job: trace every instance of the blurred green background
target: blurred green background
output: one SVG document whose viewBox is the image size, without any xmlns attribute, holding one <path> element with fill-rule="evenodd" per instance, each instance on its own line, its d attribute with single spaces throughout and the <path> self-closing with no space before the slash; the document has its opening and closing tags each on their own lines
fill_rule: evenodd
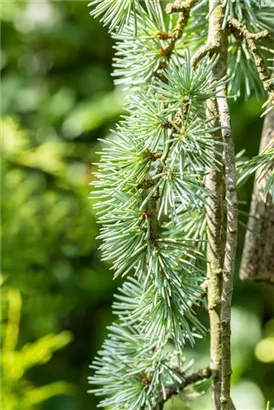
<svg viewBox="0 0 274 410">
<path fill-rule="evenodd" d="M 80 410 L 95 409 L 97 399 L 87 394 L 88 386 L 89 365 L 106 335 L 105 326 L 112 321 L 111 308 L 113 294 L 119 283 L 113 281 L 107 265 L 101 262 L 96 237 L 98 230 L 89 195 L 93 164 L 98 160 L 97 152 L 101 148 L 96 138 L 104 138 L 122 113 L 123 94 L 120 89 L 114 88 L 111 76 L 112 42 L 106 30 L 89 15 L 88 1 L 2 1 L 2 126 L 2 274 L 1 278 L 2 298 L 2 410 Z M 236 277 L 233 314 L 233 396 L 237 409 L 258 410 L 264 409 L 268 400 L 274 402 L 273 382 L 274 378 L 274 290 L 266 285 L 240 282 Z M 260 117 L 262 101 L 252 100 L 231 102 L 232 119 L 238 152 L 245 147 L 248 158 L 257 153 L 262 125 Z M 195 358 L 197 365 L 208 363 L 208 341 L 199 343 L 194 352 L 186 351 L 187 355 Z M 241 207 L 241 222 L 245 224 L 252 185 L 251 181 L 240 191 Z M 210 409 L 207 395 L 188 405 L 190 409 Z M 240 231 L 238 266 L 244 237 L 244 229 Z M 166 408 L 180 409 L 174 400 Z"/>
</svg>

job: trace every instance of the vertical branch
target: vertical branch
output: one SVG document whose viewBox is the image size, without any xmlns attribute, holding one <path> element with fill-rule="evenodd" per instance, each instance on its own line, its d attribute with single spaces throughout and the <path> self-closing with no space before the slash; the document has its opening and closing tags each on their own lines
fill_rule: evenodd
<svg viewBox="0 0 274 410">
<path fill-rule="evenodd" d="M 236 181 L 234 140 L 233 139 L 230 121 L 230 113 L 226 95 L 225 87 L 221 87 L 218 91 L 217 100 L 219 118 L 224 146 L 224 158 L 226 187 L 225 185 L 227 214 L 226 227 L 226 239 L 222 277 L 221 322 L 221 343 L 222 347 L 221 358 L 221 395 L 220 399 L 221 405 L 221 410 L 230 410 L 232 406 L 230 395 L 231 371 L 231 305 L 233 289 L 233 282 L 235 261 L 237 242 L 237 204 Z M 219 53 L 220 57 L 219 61 L 216 67 L 214 75 L 220 80 L 227 74 L 227 65 L 228 35 L 227 30 L 223 28 L 224 10 L 220 3 L 211 13 L 209 24 L 209 31 L 210 41 L 214 43 L 215 52 Z M 212 7 L 214 2 L 210 1 Z M 212 43 L 208 42 L 212 48 Z"/>
<path fill-rule="evenodd" d="M 224 155 L 226 188 L 226 205 L 227 209 L 226 232 L 226 240 L 224 252 L 224 257 L 222 261 L 222 220 L 221 216 L 222 200 L 220 191 L 221 181 L 221 176 L 217 175 L 214 170 L 210 170 L 206 183 L 209 189 L 213 191 L 215 196 L 210 205 L 207 216 L 208 232 L 208 246 L 207 250 L 209 282 L 208 291 L 208 298 L 211 333 L 211 362 L 213 373 L 213 402 L 215 410 L 230 410 L 233 406 L 230 396 L 231 358 L 231 348 L 230 344 L 231 330 L 230 326 L 231 316 L 231 304 L 233 289 L 233 281 L 237 239 L 237 203 L 234 143 L 231 130 L 229 106 L 227 101 L 225 87 L 219 88 L 216 101 L 209 102 L 208 108 L 219 115 L 219 123 L 224 144 Z M 194 66 L 208 53 L 214 53 L 219 55 L 219 60 L 214 69 L 213 76 L 215 80 L 220 80 L 227 75 L 228 32 L 223 26 L 224 12 L 221 2 L 217 5 L 215 0 L 209 0 L 210 11 L 208 36 L 206 44 L 194 55 L 192 62 Z"/>
<path fill-rule="evenodd" d="M 210 352 L 212 376 L 212 398 L 215 410 L 220 410 L 221 380 L 221 356 L 222 352 L 221 329 L 221 305 L 222 283 L 222 228 L 223 224 L 222 217 L 222 174 L 213 168 L 209 168 L 205 180 L 205 186 L 215 195 L 208 198 L 207 217 L 207 266 L 208 288 L 208 306 L 210 325 Z M 219 122 L 217 118 L 218 110 L 216 99 L 210 99 L 207 104 L 207 114 L 208 118 L 213 118 L 213 127 L 219 127 Z M 220 129 L 214 133 L 215 139 L 222 140 Z"/>
<path fill-rule="evenodd" d="M 207 274 L 209 279 L 208 290 L 208 305 L 210 324 L 210 347 L 211 367 L 213 375 L 212 382 L 212 397 L 213 405 L 215 410 L 221 410 L 221 404 L 220 400 L 221 394 L 222 368 L 222 353 L 223 353 L 221 325 L 221 302 L 222 294 L 223 240 L 224 234 L 223 209 L 222 186 L 223 182 L 222 173 L 211 168 L 206 178 L 206 185 L 209 190 L 214 193 L 214 197 L 209 199 L 209 205 L 207 211 L 207 256 L 208 270 Z M 209 19 L 209 28 L 207 42 L 203 50 L 207 52 L 213 50 L 221 55 L 218 64 L 215 66 L 213 74 L 214 80 L 221 79 L 225 73 L 225 54 L 221 54 L 223 47 L 223 39 L 221 35 L 222 27 L 222 10 L 218 5 L 211 13 Z M 213 118 L 214 123 L 214 127 L 220 127 L 218 115 L 218 105 L 216 99 L 210 99 L 207 105 L 207 115 Z M 222 132 L 219 130 L 215 132 L 215 138 L 222 140 Z M 212 0 L 209 5 L 211 10 L 214 6 Z M 204 55 L 198 52 L 199 59 Z M 195 57 L 193 61 L 196 65 Z"/>
<path fill-rule="evenodd" d="M 225 165 L 226 190 L 227 221 L 225 255 L 224 257 L 223 274 L 222 305 L 221 311 L 222 351 L 222 372 L 221 395 L 221 410 L 231 410 L 230 390 L 231 374 L 232 373 L 231 366 L 231 305 L 233 289 L 233 283 L 235 262 L 237 243 L 237 201 L 236 184 L 235 155 L 234 142 L 231 129 L 229 108 L 226 96 L 225 90 L 221 89 L 218 95 L 218 105 L 223 138 L 225 145 L 224 149 Z"/>
<path fill-rule="evenodd" d="M 231 372 L 231 328 L 230 324 L 231 320 L 231 304 L 233 289 L 233 281 L 237 240 L 237 202 L 236 185 L 235 156 L 234 143 L 231 129 L 229 108 L 226 96 L 225 87 L 222 87 L 218 90 L 217 101 L 219 117 L 224 145 L 224 155 L 225 169 L 226 189 L 227 225 L 225 250 L 222 277 L 221 324 L 221 395 L 220 399 L 221 405 L 221 410 L 227 410 L 231 409 L 230 386 Z M 214 75 L 220 80 L 227 74 L 227 67 L 228 33 L 223 27 L 224 12 L 223 7 L 219 3 L 211 13 L 209 21 L 209 36 L 208 43 L 210 48 L 214 47 L 216 53 L 220 55 L 219 61 L 215 69 Z M 214 1 L 210 1 L 210 6 L 213 6 Z"/>
</svg>

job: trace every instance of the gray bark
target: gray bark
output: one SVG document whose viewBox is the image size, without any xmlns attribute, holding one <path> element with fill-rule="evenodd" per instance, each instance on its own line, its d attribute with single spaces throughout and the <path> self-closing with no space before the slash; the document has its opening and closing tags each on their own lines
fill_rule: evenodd
<svg viewBox="0 0 274 410">
<path fill-rule="evenodd" d="M 272 171 L 274 173 L 274 164 L 272 164 L 263 178 L 258 180 L 260 169 L 256 175 L 252 198 L 247 230 L 245 240 L 243 255 L 240 270 L 240 279 L 250 279 L 258 281 L 265 281 L 274 284 L 274 205 L 270 193 L 268 195 L 266 201 L 264 197 L 264 190 L 267 179 Z M 260 152 L 264 150 L 271 142 L 274 148 L 274 108 L 266 116 L 263 129 L 260 148 Z"/>
</svg>

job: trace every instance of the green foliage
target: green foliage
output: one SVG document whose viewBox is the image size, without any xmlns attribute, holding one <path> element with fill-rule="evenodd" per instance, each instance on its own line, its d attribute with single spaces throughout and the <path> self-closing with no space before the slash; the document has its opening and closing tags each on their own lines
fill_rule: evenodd
<svg viewBox="0 0 274 410">
<path fill-rule="evenodd" d="M 88 6 L 97 6 L 92 10 L 91 15 L 97 17 L 103 14 L 101 21 L 103 21 L 105 25 L 110 25 L 109 29 L 112 30 L 118 26 L 121 31 L 124 25 L 128 23 L 130 17 L 131 11 L 135 11 L 136 8 L 140 9 L 138 0 L 122 0 L 115 2 L 108 0 L 92 0 Z"/>
<path fill-rule="evenodd" d="M 160 6 L 156 7 L 150 2 L 146 1 L 147 13 L 144 12 L 130 17 L 127 25 L 124 27 L 122 32 L 114 33 L 113 38 L 117 41 L 114 47 L 116 51 L 113 65 L 114 69 L 113 76 L 119 78 L 114 80 L 116 84 L 135 85 L 145 84 L 148 80 L 152 78 L 153 74 L 158 71 L 161 64 L 164 64 L 168 56 L 165 56 L 164 49 L 166 42 L 160 39 L 160 35 L 155 35 L 155 33 L 165 32 L 167 28 L 163 20 L 162 10 Z"/>
<path fill-rule="evenodd" d="M 3 303 L 3 307 L 7 313 L 7 317 L 2 317 L 3 322 L 2 327 L 5 335 L 2 341 L 1 364 L 3 382 L 1 399 L 3 408 L 7 410 L 16 410 L 19 408 L 23 410 L 27 410 L 40 403 L 56 395 L 72 394 L 72 386 L 66 382 L 56 382 L 43 386 L 35 387 L 26 379 L 26 374 L 29 369 L 35 366 L 43 364 L 50 360 L 54 352 L 62 348 L 71 342 L 72 337 L 71 333 L 65 331 L 59 334 L 49 334 L 32 343 L 27 344 L 18 349 L 17 347 L 20 322 L 20 317 L 22 301 L 20 293 L 15 289 L 6 289 L 5 284 L 2 295 L 7 305 L 7 309 Z"/>
<path fill-rule="evenodd" d="M 266 29 L 270 35 L 268 41 L 262 40 L 255 41 L 260 53 L 267 62 L 273 55 L 273 49 L 272 45 L 274 37 L 273 10 L 273 5 L 271 1 L 264 2 L 259 0 L 250 2 L 249 0 L 230 0 L 226 2 L 226 19 L 236 18 L 244 24 L 251 33 L 256 33 Z M 257 70 L 246 38 L 239 39 L 236 34 L 230 37 L 229 69 L 228 74 L 234 79 L 229 84 L 229 90 L 237 99 L 243 92 L 246 99 L 253 93 L 258 97 L 265 94 L 262 83 L 259 78 Z"/>
<path fill-rule="evenodd" d="M 111 45 L 106 33 L 92 21 L 83 2 L 17 2 L 12 0 L 3 4 L 1 16 L 2 44 L 2 123 L 1 127 L 2 207 L 2 253 L 1 257 L 2 271 L 8 287 L 19 290 L 23 300 L 19 338 L 19 347 L 44 337 L 49 334 L 58 334 L 67 328 L 74 336 L 73 341 L 64 349 L 58 350 L 46 364 L 29 369 L 26 376 L 29 382 L 30 390 L 63 380 L 70 386 L 70 393 L 62 396 L 56 396 L 28 407 L 28 409 L 59 410 L 74 408 L 96 407 L 96 400 L 86 396 L 86 385 L 78 381 L 86 379 L 89 359 L 95 352 L 106 321 L 111 319 L 107 307 L 110 303 L 115 285 L 107 280 L 106 269 L 98 260 L 95 237 L 98 232 L 88 195 L 92 160 L 96 158 L 95 133 L 99 128 L 101 133 L 121 112 L 121 92 L 113 89 L 109 73 L 109 64 Z M 95 310 L 98 320 L 91 320 L 87 311 Z M 100 43 L 89 39 L 92 35 L 100 36 Z M 21 408 L 17 399 L 17 409 Z"/>
<path fill-rule="evenodd" d="M 124 84 L 129 93 L 126 104 L 127 114 L 104 144 L 92 194 L 102 227 L 99 236 L 103 258 L 112 262 L 114 277 L 125 276 L 129 277 L 120 290 L 113 308 L 118 317 L 117 322 L 108 328 L 109 333 L 92 366 L 96 374 L 90 378 L 90 383 L 99 386 L 90 391 L 108 398 L 101 401 L 100 406 L 116 409 L 157 409 L 159 398 L 165 398 L 168 388 L 175 385 L 178 390 L 178 374 L 173 368 L 180 369 L 186 361 L 184 353 L 187 345 L 193 346 L 197 338 L 204 336 L 204 327 L 197 318 L 194 308 L 202 303 L 202 290 L 200 286 L 205 276 L 204 218 L 209 197 L 214 194 L 204 187 L 204 176 L 209 168 L 221 168 L 223 143 L 215 139 L 216 127 L 206 120 L 206 100 L 218 96 L 218 92 L 226 83 L 239 85 L 235 76 L 214 81 L 213 72 L 218 60 L 217 56 L 203 59 L 194 69 L 191 62 L 191 42 L 181 43 L 176 19 L 170 18 L 169 24 L 164 24 L 165 18 L 159 0 L 146 2 L 132 13 L 133 2 L 110 3 L 106 1 L 96 7 L 93 14 L 106 13 L 102 18 L 106 25 L 110 22 L 110 15 L 116 11 L 118 17 L 109 27 L 118 43 L 114 63 L 114 75 L 119 77 L 116 84 Z M 225 2 L 226 12 L 224 23 L 235 14 L 241 21 L 244 15 L 253 24 L 255 4 L 246 6 L 246 2 Z M 199 25 L 190 20 L 190 29 L 195 27 L 197 35 L 203 36 L 204 32 Z M 191 215 L 192 230 L 186 230 L 191 221 L 185 215 Z"/>
<path fill-rule="evenodd" d="M 10 117 L 2 120 L 3 141 L 2 145 L 3 159 L 3 169 L 6 175 L 3 185 L 3 193 L 6 198 L 13 198 L 13 201 L 3 201 L 2 205 L 3 217 L 3 223 L 2 227 L 5 238 L 2 245 L 3 255 L 2 262 L 3 272 L 11 286 L 17 286 L 22 291 L 29 295 L 33 295 L 32 303 L 34 304 L 37 314 L 32 320 L 38 337 L 45 331 L 54 331 L 58 325 L 59 316 L 55 313 L 57 309 L 62 317 L 70 312 L 74 303 L 73 298 L 67 294 L 67 301 L 61 310 L 62 302 L 58 296 L 50 293 L 51 288 L 57 279 L 58 286 L 66 280 L 70 283 L 72 272 L 78 264 L 79 258 L 83 257 L 91 251 L 96 244 L 89 239 L 90 230 L 94 229 L 94 219 L 86 217 L 89 207 L 86 197 L 87 193 L 85 186 L 88 181 L 87 169 L 76 160 L 72 160 L 69 166 L 65 163 L 73 151 L 62 142 L 49 142 L 34 146 L 27 133 L 19 129 L 17 124 Z M 41 303 L 40 296 L 35 289 L 43 283 L 45 291 L 49 292 L 46 313 L 44 313 L 45 306 Z M 9 250 L 16 249 L 16 261 Z M 81 189 L 75 189 L 80 182 Z"/>
<path fill-rule="evenodd" d="M 176 369 L 176 358 L 174 354 L 166 352 L 160 356 L 151 354 L 147 349 L 144 354 L 144 349 L 146 346 L 146 341 L 129 326 L 122 327 L 113 324 L 109 329 L 110 333 L 103 346 L 103 350 L 99 352 L 100 357 L 96 359 L 91 367 L 97 371 L 96 378 L 91 378 L 91 382 L 102 386 L 95 390 L 95 394 L 111 396 L 100 403 L 102 407 L 110 406 L 114 409 L 126 408 L 132 410 L 145 406 L 146 409 L 152 409 L 154 404 L 157 400 L 159 393 L 157 386 L 162 386 L 167 383 L 175 383 L 179 384 L 183 379 Z M 109 377 L 109 371 L 112 371 L 112 378 Z M 107 360 L 108 366 L 103 365 Z M 188 370 L 186 366 L 183 370 Z M 173 361 L 174 366 L 170 365 Z"/>
<path fill-rule="evenodd" d="M 256 346 L 255 350 L 255 354 L 259 361 L 263 362 L 264 363 L 274 363 L 274 319 L 270 319 L 266 324 L 264 328 L 264 337 L 260 340 Z"/>
<path fill-rule="evenodd" d="M 225 15 L 226 19 L 231 19 L 235 17 L 241 22 L 244 18 L 245 13 L 246 13 L 246 17 L 249 22 L 254 23 L 255 20 L 254 15 L 254 7 L 260 7 L 262 1 L 258 0 L 254 0 L 252 3 L 248 0 L 223 0 L 223 6 L 225 7 L 226 13 Z"/>
<path fill-rule="evenodd" d="M 195 70 L 192 68 L 189 50 L 185 52 L 183 67 L 179 58 L 170 62 L 168 67 L 164 74 L 166 81 L 156 80 L 154 90 L 157 96 L 171 105 L 169 105 L 170 111 L 181 111 L 182 106 L 191 113 L 195 108 L 199 108 L 197 103 L 200 101 L 202 102 L 215 95 L 216 95 L 216 88 L 224 84 L 224 81 L 218 82 L 212 80 L 212 72 L 217 61 L 216 57 L 210 60 L 203 60 Z"/>
<path fill-rule="evenodd" d="M 264 191 L 264 199 L 266 200 L 269 193 L 271 196 L 274 204 L 274 171 L 272 170 L 274 161 L 274 148 L 271 142 L 260 154 L 247 161 L 239 163 L 238 170 L 240 177 L 238 180 L 238 184 L 240 184 L 248 179 L 253 173 L 257 172 L 256 177 L 257 182 L 263 180 L 261 179 L 266 179 Z"/>
<path fill-rule="evenodd" d="M 23 299 L 17 351 L 49 334 L 59 334 L 67 328 L 73 335 L 73 341 L 63 349 L 56 351 L 48 362 L 29 369 L 24 377 L 30 389 L 47 388 L 60 379 L 74 387 L 69 392 L 29 406 L 27 410 L 73 410 L 94 409 L 100 398 L 86 394 L 88 365 L 106 335 L 105 327 L 112 319 L 110 307 L 117 285 L 121 287 L 119 279 L 113 282 L 108 272 L 108 265 L 100 262 L 95 239 L 97 228 L 88 198 L 91 163 L 98 161 L 96 153 L 109 145 L 94 142 L 99 135 L 103 139 L 120 113 L 123 94 L 120 88 L 113 89 L 109 72 L 112 53 L 112 41 L 106 30 L 89 16 L 85 1 L 43 1 L 35 2 L 10 0 L 2 3 L 1 23 L 2 41 L 2 112 L 5 117 L 2 128 L 2 266 L 7 288 L 18 289 Z M 271 289 L 267 292 L 259 285 L 243 285 L 237 282 L 233 300 L 241 307 L 240 314 L 233 316 L 233 336 L 244 333 L 245 339 L 236 337 L 233 343 L 235 402 L 240 399 L 256 408 L 265 408 L 264 398 L 273 402 L 272 373 L 271 364 L 266 365 L 254 353 L 255 345 L 271 335 L 260 333 L 265 327 L 265 318 L 273 316 L 273 295 Z M 246 158 L 256 155 L 262 121 L 259 119 L 261 102 L 252 97 L 248 102 L 231 100 L 232 120 L 238 150 L 246 148 Z M 162 141 L 165 130 L 160 125 L 166 123 L 166 116 L 160 114 L 164 107 L 161 101 L 149 98 L 145 87 L 141 96 L 133 95 L 143 105 L 142 116 L 138 115 L 139 109 L 134 102 L 131 115 L 135 112 L 134 135 L 140 134 L 139 144 L 152 148 L 156 133 Z M 179 238 L 195 238 L 199 250 L 203 252 L 205 245 L 205 207 L 182 211 L 175 221 L 163 221 L 164 230 Z M 184 55 L 187 45 L 193 53 L 204 41 L 207 34 L 204 19 L 207 14 L 206 4 L 194 9 L 181 40 L 175 44 L 178 55 Z M 189 404 L 189 397 L 198 396 L 194 388 L 166 404 L 166 408 L 174 410 L 185 409 L 190 410 L 211 409 L 209 395 L 204 395 Z M 191 351 L 186 343 L 183 357 L 194 357 L 197 368 L 208 364 L 207 336 L 202 343 L 197 343 Z M 188 140 L 179 146 L 189 155 L 187 145 L 199 138 L 199 148 L 204 143 L 209 148 L 213 142 L 212 136 L 197 135 L 200 124 L 195 128 L 192 120 L 187 126 Z M 251 186 L 249 182 L 239 187 L 242 200 L 246 201 L 244 208 L 247 212 Z M 123 124 L 123 135 L 127 132 L 127 138 L 122 140 L 122 148 L 134 150 L 130 138 L 131 130 Z M 201 158 L 197 155 L 192 155 L 192 169 Z M 199 387 L 199 395 L 208 388 L 208 383 Z M 133 160 L 133 179 L 139 168 Z M 204 269 L 203 260 L 199 258 L 196 262 L 199 268 Z M 21 410 L 21 395 L 17 397 L 16 407 Z M 148 309 L 152 300 L 148 291 L 146 302 Z M 212 127 L 204 122 L 201 126 L 209 131 Z M 239 238 L 239 252 L 243 244 L 242 234 Z M 170 148 L 175 156 L 176 140 Z M 203 311 L 199 310 L 199 317 L 204 324 Z M 169 40 L 160 40 L 162 46 L 168 45 Z M 116 143 L 117 137 L 112 136 L 111 143 Z M 7 329 L 2 325 L 3 338 Z M 184 370 L 188 362 L 182 360 Z M 125 286 L 131 279 L 129 274 Z M 128 308 L 135 308 L 132 302 Z M 125 181 L 121 176 L 120 185 Z M 168 19 L 164 27 L 168 29 Z M 160 63 L 167 60 L 163 56 Z"/>
</svg>

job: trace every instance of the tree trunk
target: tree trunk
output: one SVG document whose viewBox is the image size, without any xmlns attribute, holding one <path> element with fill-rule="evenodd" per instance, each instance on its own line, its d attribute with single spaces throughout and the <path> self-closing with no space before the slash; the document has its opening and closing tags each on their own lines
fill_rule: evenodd
<svg viewBox="0 0 274 410">
<path fill-rule="evenodd" d="M 258 281 L 265 281 L 274 284 L 274 206 L 270 192 L 265 200 L 264 194 L 264 190 L 267 179 L 274 170 L 274 164 L 273 163 L 262 179 L 258 179 L 260 171 L 257 171 L 253 192 L 247 231 L 246 233 L 244 249 L 240 271 L 240 279 L 252 279 Z M 263 129 L 260 148 L 260 152 L 264 150 L 271 142 L 274 148 L 274 108 L 266 116 Z"/>
</svg>

